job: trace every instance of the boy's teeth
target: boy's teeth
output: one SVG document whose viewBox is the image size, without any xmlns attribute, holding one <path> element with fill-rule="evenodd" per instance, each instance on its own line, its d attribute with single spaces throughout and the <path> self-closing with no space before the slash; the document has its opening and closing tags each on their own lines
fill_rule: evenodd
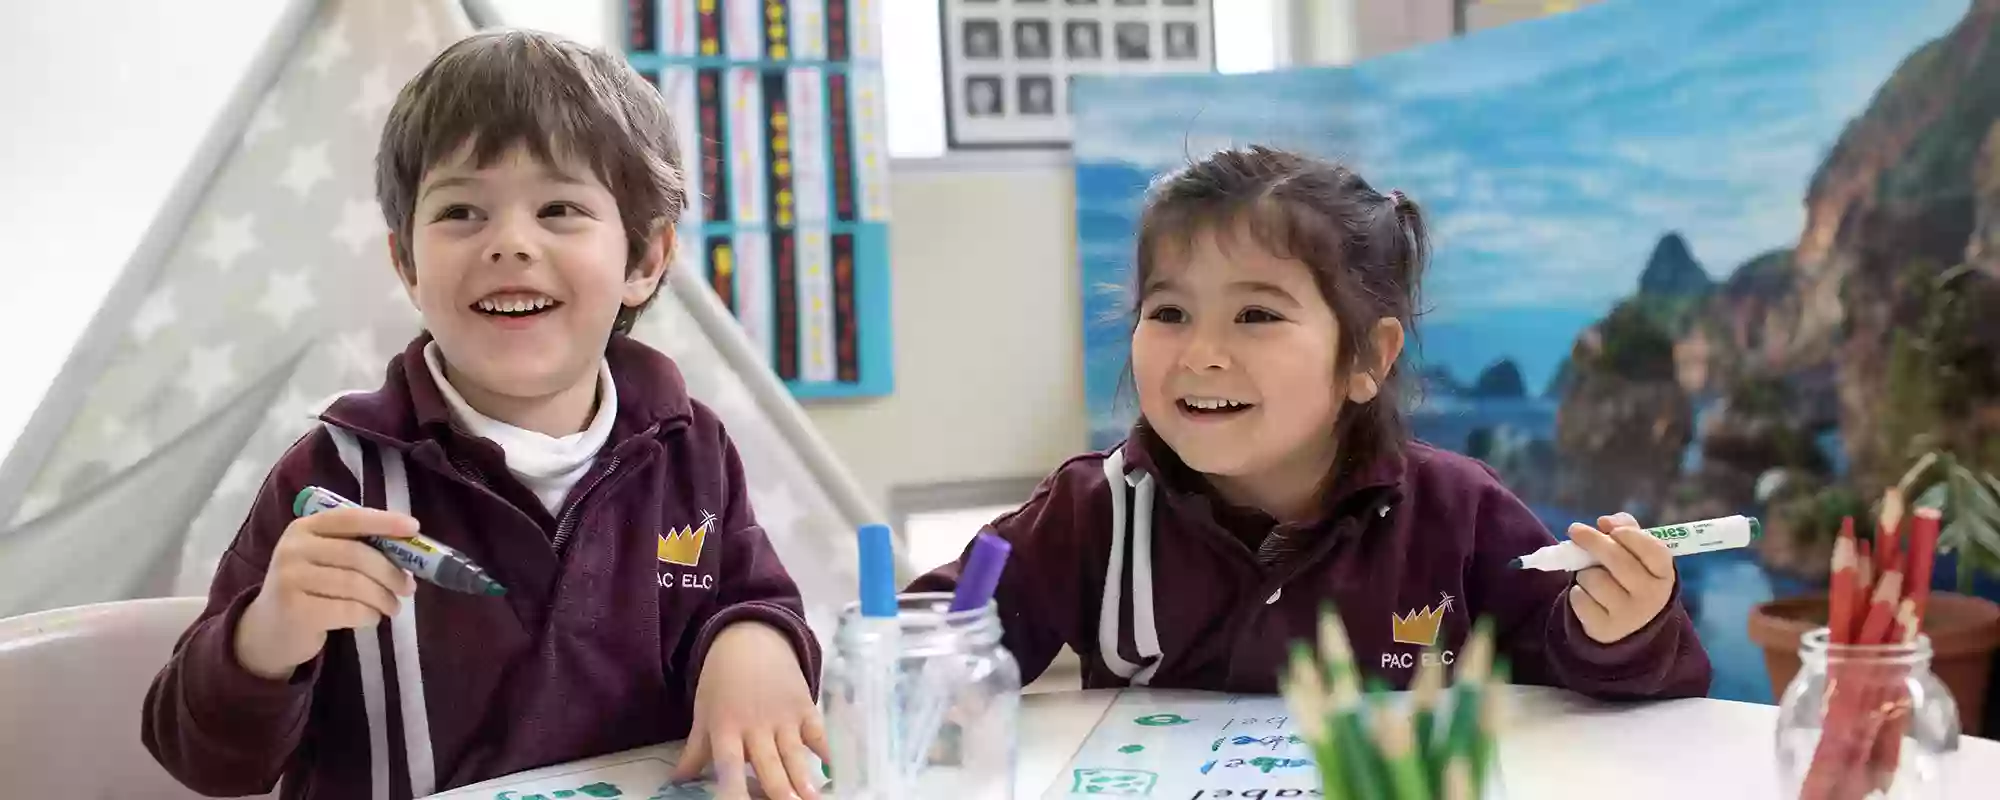
<svg viewBox="0 0 2000 800">
<path fill-rule="evenodd" d="M 477 304 L 480 309 L 486 311 L 508 313 L 517 313 L 541 309 L 553 303 L 552 299 L 545 296 L 527 297 L 482 298 Z"/>
<path fill-rule="evenodd" d="M 1182 401 L 1194 409 L 1209 410 L 1234 409 L 1242 407 L 1246 404 L 1237 401 L 1222 399 L 1200 398 L 1187 398 Z"/>
</svg>

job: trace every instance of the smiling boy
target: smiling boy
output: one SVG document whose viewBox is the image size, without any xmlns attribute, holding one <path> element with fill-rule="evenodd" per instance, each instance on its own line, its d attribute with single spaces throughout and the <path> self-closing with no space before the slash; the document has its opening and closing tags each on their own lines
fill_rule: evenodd
<svg viewBox="0 0 2000 800">
<path fill-rule="evenodd" d="M 381 388 L 337 399 L 273 469 L 213 580 L 208 605 L 154 683 L 145 709 L 144 740 L 161 764 L 191 788 L 213 796 L 265 793 L 282 780 L 282 797 L 410 798 L 542 766 L 688 736 L 684 776 L 712 762 L 726 795 L 743 796 L 747 760 L 770 796 L 814 795 L 806 751 L 826 749 L 813 699 L 820 652 L 803 619 L 799 594 L 750 510 L 738 453 L 714 413 L 691 398 L 673 361 L 625 336 L 666 272 L 686 194 L 672 124 L 656 91 L 615 57 L 536 33 L 481 33 L 451 46 L 403 89 L 388 117 L 377 158 L 377 188 L 396 274 L 424 320 L 425 332 L 390 362 Z M 357 536 L 410 536 L 419 530 L 471 558 L 508 589 L 504 598 L 459 594 L 416 582 Z M 292 497 L 311 484 L 367 505 L 294 519 Z"/>
</svg>

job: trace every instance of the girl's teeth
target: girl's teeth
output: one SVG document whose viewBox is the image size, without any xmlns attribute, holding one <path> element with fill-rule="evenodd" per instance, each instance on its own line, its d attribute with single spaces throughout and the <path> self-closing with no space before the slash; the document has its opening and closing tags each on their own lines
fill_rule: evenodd
<svg viewBox="0 0 2000 800">
<path fill-rule="evenodd" d="M 1216 410 L 1240 408 L 1245 404 L 1231 400 L 1208 399 L 1189 399 L 1182 401 L 1193 408 L 1203 410 Z"/>
</svg>

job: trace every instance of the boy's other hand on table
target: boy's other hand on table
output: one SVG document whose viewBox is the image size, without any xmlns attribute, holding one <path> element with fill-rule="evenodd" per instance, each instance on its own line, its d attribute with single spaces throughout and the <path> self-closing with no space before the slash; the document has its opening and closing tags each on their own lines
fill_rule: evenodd
<svg viewBox="0 0 2000 800">
<path fill-rule="evenodd" d="M 790 642 L 779 630 L 759 622 L 742 622 L 729 626 L 717 635 L 701 668 L 690 735 L 673 777 L 677 781 L 695 780 L 712 761 L 718 789 L 725 800 L 749 799 L 745 760 L 755 769 L 762 792 L 768 797 L 817 800 L 817 773 L 806 756 L 808 749 L 823 760 L 830 759 L 823 724 Z"/>
<path fill-rule="evenodd" d="M 1598 518 L 1598 528 L 1574 522 L 1568 530 L 1571 540 L 1595 557 L 1600 564 L 1577 572 L 1569 594 L 1570 604 L 1588 637 L 1602 644 L 1614 644 L 1646 626 L 1663 610 L 1671 597 L 1677 574 L 1671 551 L 1661 541 L 1643 532 L 1635 519 L 1626 512 Z"/>
</svg>

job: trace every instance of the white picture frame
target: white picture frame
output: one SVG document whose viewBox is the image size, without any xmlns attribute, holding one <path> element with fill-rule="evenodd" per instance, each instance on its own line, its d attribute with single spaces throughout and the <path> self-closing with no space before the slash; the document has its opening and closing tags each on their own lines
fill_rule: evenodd
<svg viewBox="0 0 2000 800">
<path fill-rule="evenodd" d="M 1215 69 L 1213 0 L 939 0 L 948 147 L 955 150 L 1010 149 L 1066 149 L 1071 143 L 1070 78 L 1084 74 L 1143 74 L 1209 72 Z"/>
</svg>

